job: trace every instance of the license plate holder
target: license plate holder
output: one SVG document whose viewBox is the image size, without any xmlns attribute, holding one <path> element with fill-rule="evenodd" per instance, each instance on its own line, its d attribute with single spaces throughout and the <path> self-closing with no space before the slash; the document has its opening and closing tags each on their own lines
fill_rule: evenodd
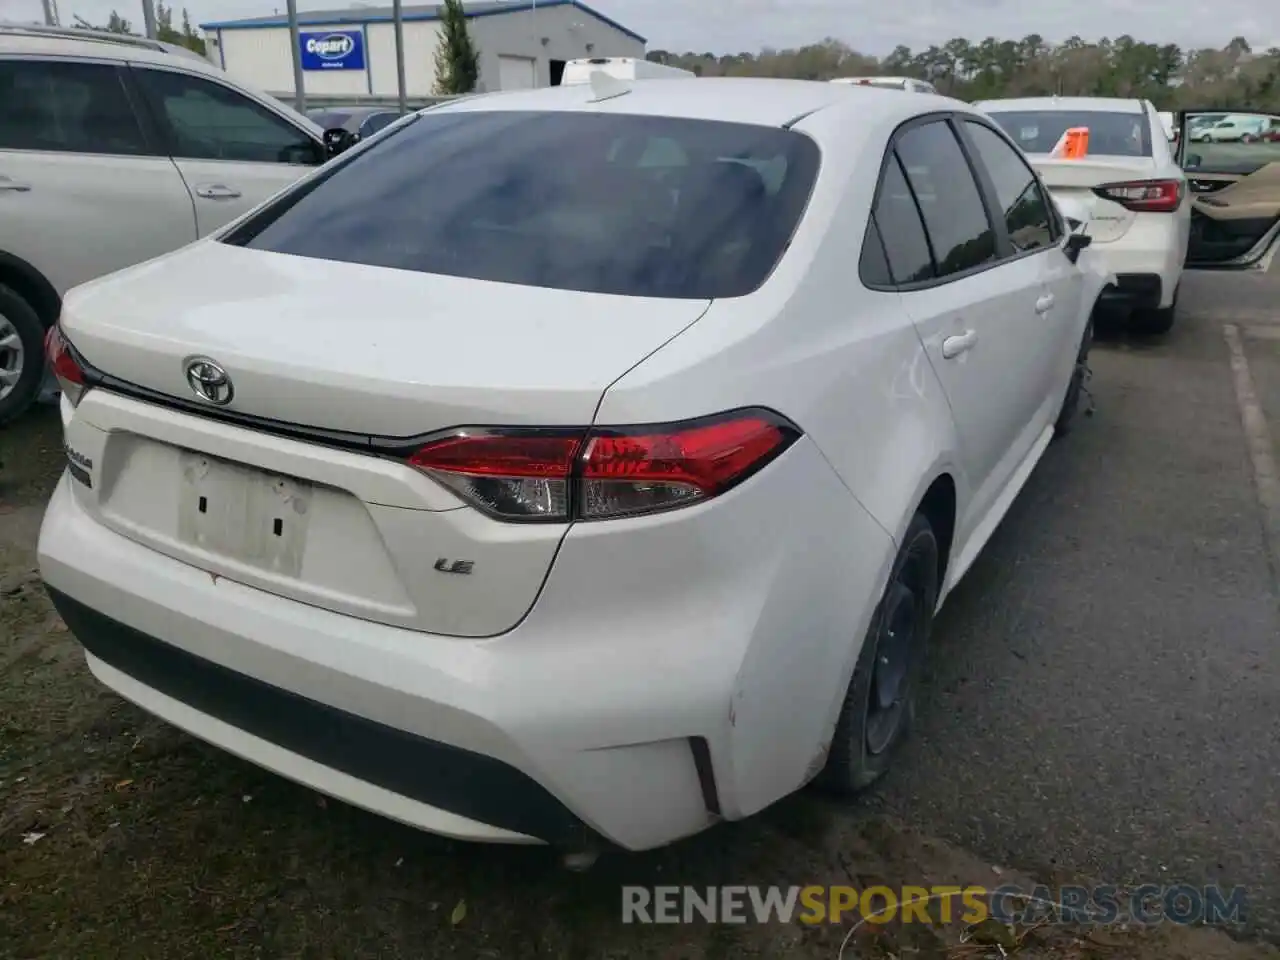
<svg viewBox="0 0 1280 960">
<path fill-rule="evenodd" d="M 301 574 L 313 489 L 309 481 L 273 474 L 192 451 L 180 453 L 181 485 L 179 502 L 178 537 L 183 543 L 215 555 L 292 578 Z"/>
</svg>

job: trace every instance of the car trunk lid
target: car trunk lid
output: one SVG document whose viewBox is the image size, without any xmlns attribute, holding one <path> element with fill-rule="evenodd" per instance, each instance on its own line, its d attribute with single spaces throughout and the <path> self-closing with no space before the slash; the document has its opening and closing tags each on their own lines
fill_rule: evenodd
<svg viewBox="0 0 1280 960">
<path fill-rule="evenodd" d="M 703 314 L 706 301 L 645 300 L 532 288 L 317 261 L 206 243 L 73 292 L 66 298 L 63 331 L 88 364 L 120 382 L 87 390 L 65 430 L 76 497 L 100 523 L 138 543 L 211 574 L 339 613 L 406 628 L 465 637 L 495 636 L 517 624 L 535 600 L 567 525 L 558 522 L 510 524 L 486 516 L 407 463 L 403 452 L 373 442 L 376 436 L 409 438 L 458 426 L 588 426 L 608 384 Z M 186 378 L 187 359 L 200 354 L 214 359 L 231 376 L 235 396 L 225 408 L 197 404 Z M 274 429 L 281 422 L 306 426 L 300 433 Z"/>
<path fill-rule="evenodd" d="M 185 366 L 190 357 L 205 356 L 224 368 L 235 391 L 224 411 L 338 431 L 387 436 L 416 436 L 445 427 L 471 424 L 550 425 L 589 423 L 603 390 L 617 377 L 699 317 L 710 301 L 625 297 L 467 279 L 255 251 L 214 242 L 203 242 L 71 292 L 64 307 L 63 328 L 80 353 L 94 366 L 125 381 L 180 399 L 194 399 Z"/>
<path fill-rule="evenodd" d="M 1065 215 L 1087 224 L 1087 233 L 1093 237 L 1095 243 L 1108 243 L 1121 239 L 1130 228 L 1137 214 L 1120 204 L 1097 195 L 1093 188 L 1106 184 L 1152 179 L 1155 173 L 1155 162 L 1149 157 L 1114 157 L 1090 156 L 1083 159 L 1059 159 L 1043 154 L 1032 154 L 1027 157 L 1042 178 Z"/>
</svg>

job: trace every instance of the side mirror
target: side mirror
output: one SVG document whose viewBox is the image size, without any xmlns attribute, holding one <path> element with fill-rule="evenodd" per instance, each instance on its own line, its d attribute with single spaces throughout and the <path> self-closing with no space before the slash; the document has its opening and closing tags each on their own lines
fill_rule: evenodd
<svg viewBox="0 0 1280 960">
<path fill-rule="evenodd" d="M 1073 264 L 1078 262 L 1079 256 L 1082 251 L 1091 245 L 1093 238 L 1089 235 L 1072 231 L 1066 238 L 1063 249 L 1067 257 Z"/>
<path fill-rule="evenodd" d="M 358 135 L 344 128 L 339 127 L 325 130 L 323 136 L 325 147 L 329 157 L 334 157 L 352 147 L 359 139 Z"/>
</svg>

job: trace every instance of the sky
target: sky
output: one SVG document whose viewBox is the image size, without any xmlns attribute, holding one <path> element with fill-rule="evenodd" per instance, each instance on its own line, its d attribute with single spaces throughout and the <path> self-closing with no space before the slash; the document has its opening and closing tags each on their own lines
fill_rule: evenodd
<svg viewBox="0 0 1280 960">
<path fill-rule="evenodd" d="M 1042 0 L 1037 4 L 1018 0 L 738 0 L 584 0 L 588 5 L 649 39 L 649 49 L 724 53 L 803 45 L 833 36 L 862 52 L 883 55 L 900 43 L 918 49 L 961 35 L 976 41 L 986 36 L 1016 39 L 1035 32 L 1054 42 L 1075 34 L 1090 39 L 1129 33 L 1139 40 L 1196 47 L 1225 45 L 1233 36 L 1242 35 L 1258 50 L 1280 45 L 1280 0 L 1230 0 L 1225 7 L 1234 11 L 1228 16 L 1210 0 Z M 194 23 L 284 12 L 286 0 L 186 0 Z M 142 24 L 141 0 L 55 0 L 64 24 L 76 13 L 95 23 L 104 22 L 113 8 L 138 25 Z M 33 20 L 41 18 L 41 0 L 0 0 L 0 19 Z M 299 10 L 345 7 L 344 0 L 298 0 Z"/>
</svg>

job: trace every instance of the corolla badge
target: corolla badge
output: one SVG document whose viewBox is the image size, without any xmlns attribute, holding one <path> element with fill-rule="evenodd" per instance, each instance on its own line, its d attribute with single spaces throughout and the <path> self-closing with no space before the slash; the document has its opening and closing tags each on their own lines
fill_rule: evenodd
<svg viewBox="0 0 1280 960">
<path fill-rule="evenodd" d="M 344 34 L 332 34 L 319 38 L 308 38 L 305 45 L 307 51 L 323 59 L 330 60 L 342 59 L 354 50 L 355 42 L 352 37 Z"/>
<path fill-rule="evenodd" d="M 185 373 L 188 384 L 198 399 L 214 405 L 224 406 L 230 402 L 234 395 L 234 389 L 228 373 L 216 362 L 206 357 L 189 357 L 185 362 Z"/>
</svg>

